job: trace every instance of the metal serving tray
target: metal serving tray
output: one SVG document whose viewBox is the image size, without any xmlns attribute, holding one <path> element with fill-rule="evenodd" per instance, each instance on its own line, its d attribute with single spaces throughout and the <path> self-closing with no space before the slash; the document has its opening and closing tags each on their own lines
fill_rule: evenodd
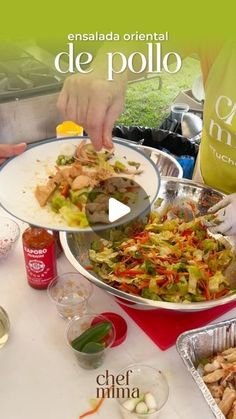
<svg viewBox="0 0 236 419">
<path fill-rule="evenodd" d="M 215 324 L 189 331 L 181 334 L 177 340 L 176 347 L 183 361 L 203 395 L 214 416 L 218 419 L 225 419 L 224 415 L 218 407 L 206 385 L 201 377 L 201 375 L 197 368 L 200 359 L 208 357 L 224 350 L 230 347 L 236 346 L 236 318 L 225 321 L 219 322 Z"/>
</svg>

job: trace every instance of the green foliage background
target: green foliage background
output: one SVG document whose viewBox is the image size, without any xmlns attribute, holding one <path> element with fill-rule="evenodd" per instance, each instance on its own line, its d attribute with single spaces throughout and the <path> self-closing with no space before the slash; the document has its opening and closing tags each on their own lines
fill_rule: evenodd
<svg viewBox="0 0 236 419">
<path fill-rule="evenodd" d="M 193 81 L 200 73 L 200 65 L 198 60 L 189 57 L 184 60 L 181 70 L 176 74 L 173 75 L 165 73 L 161 74 L 161 87 L 158 78 L 151 79 L 135 83 L 129 85 L 127 92 L 125 110 L 117 122 L 126 125 L 141 125 L 151 127 L 157 127 L 169 113 L 170 109 L 170 105 L 180 91 L 191 89 Z"/>
</svg>

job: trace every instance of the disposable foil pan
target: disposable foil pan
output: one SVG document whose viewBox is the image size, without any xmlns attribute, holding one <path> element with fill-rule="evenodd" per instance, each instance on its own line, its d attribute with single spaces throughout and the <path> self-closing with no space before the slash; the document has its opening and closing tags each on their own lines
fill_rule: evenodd
<svg viewBox="0 0 236 419">
<path fill-rule="evenodd" d="M 230 347 L 236 346 L 236 318 L 225 321 L 219 322 L 215 324 L 182 333 L 178 338 L 176 344 L 177 349 L 183 361 L 203 395 L 212 412 L 217 419 L 225 419 L 225 417 L 217 405 L 202 378 L 200 373 L 197 368 L 200 360 L 222 351 Z"/>
</svg>

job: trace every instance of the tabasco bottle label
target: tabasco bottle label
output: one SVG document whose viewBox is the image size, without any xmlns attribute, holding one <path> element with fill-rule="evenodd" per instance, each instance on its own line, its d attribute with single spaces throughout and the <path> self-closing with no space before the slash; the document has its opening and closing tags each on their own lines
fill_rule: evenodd
<svg viewBox="0 0 236 419">
<path fill-rule="evenodd" d="M 47 288 L 48 285 L 57 274 L 56 267 L 56 260 L 55 243 L 53 240 L 51 243 L 40 249 L 30 248 L 25 243 L 23 244 L 24 254 L 27 276 L 28 281 L 31 286 L 37 288 Z"/>
</svg>

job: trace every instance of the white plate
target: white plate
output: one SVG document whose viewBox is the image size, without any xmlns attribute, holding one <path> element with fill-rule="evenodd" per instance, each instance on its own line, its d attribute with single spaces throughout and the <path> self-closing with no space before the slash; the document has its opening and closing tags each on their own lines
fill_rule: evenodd
<svg viewBox="0 0 236 419">
<path fill-rule="evenodd" d="M 11 214 L 23 221 L 36 226 L 54 230 L 73 231 L 77 232 L 82 231 L 101 230 L 109 228 L 107 224 L 98 224 L 87 228 L 69 227 L 60 215 L 54 213 L 46 208 L 41 208 L 35 198 L 34 191 L 37 184 L 42 184 L 46 183 L 48 176 L 51 172 L 53 167 L 60 152 L 61 146 L 69 141 L 73 144 L 78 145 L 82 138 L 51 139 L 37 144 L 30 147 L 22 154 L 8 161 L 0 167 L 0 202 L 3 208 Z M 129 161 L 134 161 L 141 164 L 143 171 L 140 175 L 136 175 L 134 179 L 145 191 L 150 200 L 143 201 L 143 199 L 136 202 L 135 206 L 131 207 L 131 212 L 126 216 L 114 223 L 112 223 L 112 227 L 128 222 L 147 210 L 157 197 L 160 185 L 160 177 L 158 169 L 152 161 L 140 151 L 129 145 L 116 139 L 114 141 L 115 147 L 113 160 L 119 160 L 125 164 Z"/>
</svg>

